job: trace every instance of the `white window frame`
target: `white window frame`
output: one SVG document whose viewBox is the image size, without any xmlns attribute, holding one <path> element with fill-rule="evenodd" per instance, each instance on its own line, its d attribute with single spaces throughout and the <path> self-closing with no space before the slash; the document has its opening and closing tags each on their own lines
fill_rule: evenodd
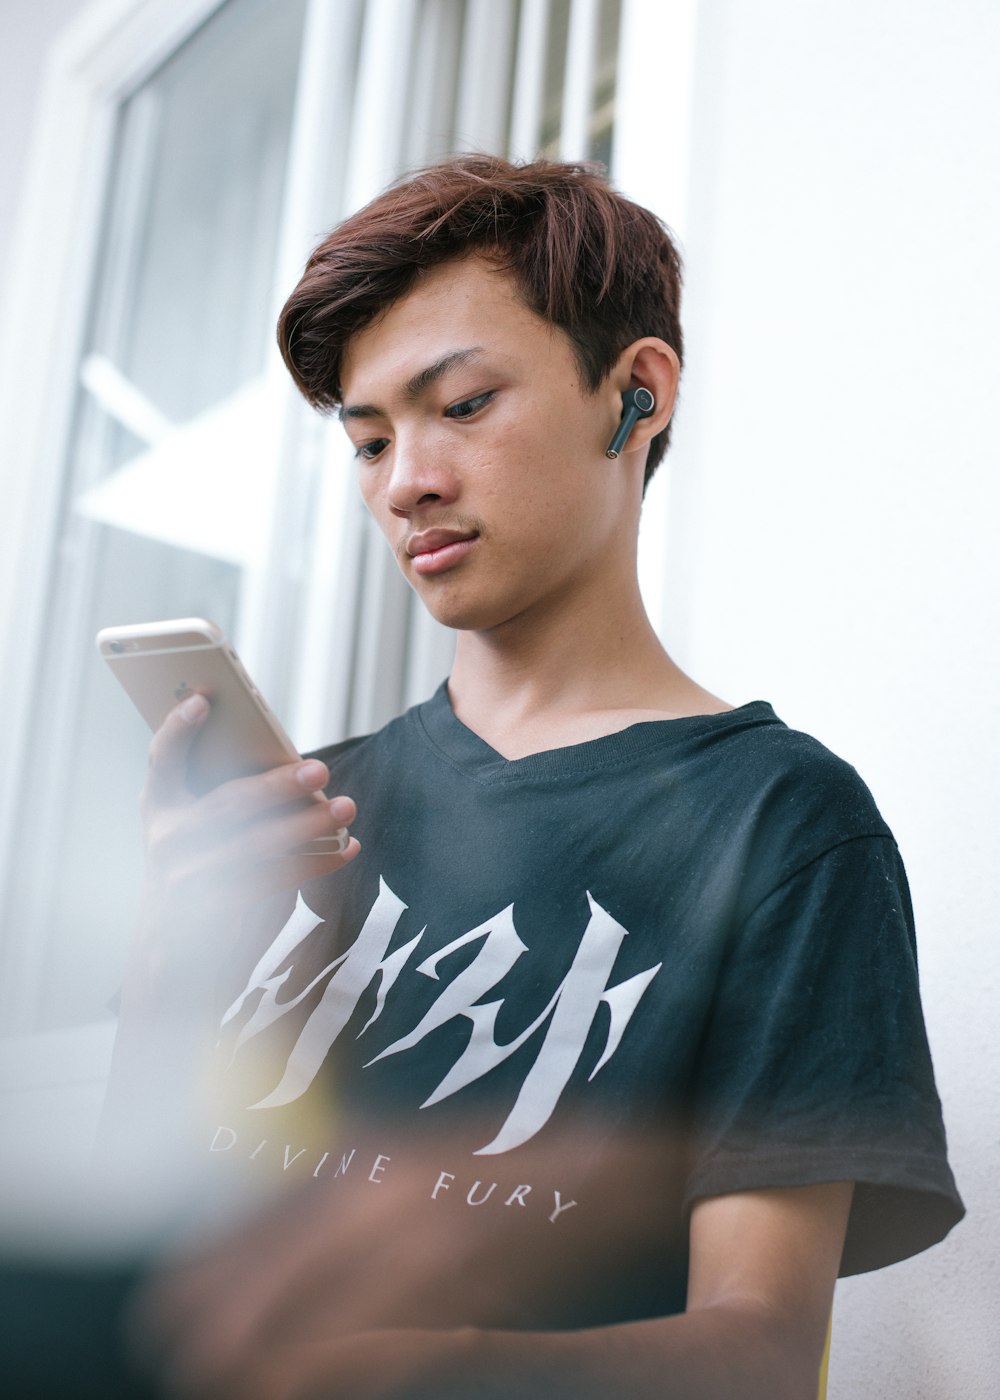
<svg viewBox="0 0 1000 1400">
<path fill-rule="evenodd" d="M 46 70 L 28 162 L 29 180 L 12 242 L 6 325 L 0 329 L 0 462 L 7 464 L 0 478 L 0 516 L 5 522 L 5 547 L 0 553 L 0 596 L 8 602 L 0 621 L 0 663 L 9 681 L 0 691 L 0 851 L 7 851 L 16 813 L 13 806 L 30 720 L 30 687 L 20 682 L 33 673 L 44 638 L 44 608 L 50 562 L 58 524 L 66 448 L 113 143 L 116 111 L 123 98 L 220 5 L 221 0 L 101 0 L 85 10 L 54 45 Z"/>
<path fill-rule="evenodd" d="M 8 604 L 0 620 L 0 666 L 9 680 L 0 690 L 0 858 L 6 861 L 17 820 L 16 797 L 30 758 L 26 752 L 31 715 L 31 681 L 45 641 L 45 602 L 61 504 L 64 466 L 119 103 L 218 7 L 222 0 L 102 0 L 84 11 L 53 45 L 46 71 L 28 163 L 28 184 L 13 237 L 7 317 L 0 341 L 0 462 L 7 464 L 0 480 L 0 514 L 5 526 L 5 547 L 0 553 L 0 595 Z M 27 1121 L 37 1097 L 61 1092 L 62 1102 L 94 1106 L 110 1055 L 114 1026 L 107 1023 L 44 1034 L 4 1035 L 0 1043 L 0 1092 L 13 1114 L 15 1132 L 22 1100 Z M 30 971 L 32 951 L 7 938 L 16 963 L 4 972 L 16 987 Z M 70 1131 L 84 1132 L 93 1113 L 59 1115 Z"/>
</svg>

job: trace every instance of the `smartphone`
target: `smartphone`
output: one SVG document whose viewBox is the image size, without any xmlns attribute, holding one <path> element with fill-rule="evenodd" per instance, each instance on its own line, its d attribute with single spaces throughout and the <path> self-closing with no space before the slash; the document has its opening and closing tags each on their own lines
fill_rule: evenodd
<svg viewBox="0 0 1000 1400">
<path fill-rule="evenodd" d="M 211 711 L 193 740 L 187 776 L 192 790 L 200 795 L 233 778 L 248 776 L 297 760 L 300 755 L 243 666 L 231 644 L 215 624 L 203 618 L 184 618 L 142 624 L 103 628 L 95 638 L 100 653 L 152 730 L 158 729 L 171 709 L 188 696 L 199 692 L 211 701 Z M 318 855 L 344 850 L 349 836 L 345 828 L 336 834 L 311 843 L 308 849 Z"/>
</svg>

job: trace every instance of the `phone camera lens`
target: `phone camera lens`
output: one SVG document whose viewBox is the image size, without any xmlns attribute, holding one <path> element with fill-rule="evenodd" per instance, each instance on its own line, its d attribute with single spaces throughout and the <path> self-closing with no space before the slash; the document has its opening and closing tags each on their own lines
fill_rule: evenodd
<svg viewBox="0 0 1000 1400">
<path fill-rule="evenodd" d="M 120 654 L 124 652 L 125 648 L 124 644 L 120 641 L 112 641 L 110 644 L 110 650 L 116 654 Z"/>
</svg>

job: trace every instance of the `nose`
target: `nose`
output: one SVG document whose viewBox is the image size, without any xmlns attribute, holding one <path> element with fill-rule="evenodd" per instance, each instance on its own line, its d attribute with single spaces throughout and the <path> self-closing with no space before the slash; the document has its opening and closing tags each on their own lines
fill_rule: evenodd
<svg viewBox="0 0 1000 1400">
<path fill-rule="evenodd" d="M 449 505 L 458 497 L 458 479 L 443 456 L 440 446 L 424 435 L 397 434 L 393 447 L 392 468 L 388 484 L 387 499 L 390 511 L 399 518 L 407 517 L 423 506 L 435 504 Z"/>
</svg>

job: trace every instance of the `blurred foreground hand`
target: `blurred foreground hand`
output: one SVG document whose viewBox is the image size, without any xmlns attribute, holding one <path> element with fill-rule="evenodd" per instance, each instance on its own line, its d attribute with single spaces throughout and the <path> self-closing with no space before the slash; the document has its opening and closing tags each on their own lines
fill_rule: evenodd
<svg viewBox="0 0 1000 1400">
<path fill-rule="evenodd" d="M 525 1149 L 517 1158 L 516 1173 L 535 1193 L 489 1192 L 491 1172 L 508 1176 L 512 1166 L 469 1157 L 469 1182 L 440 1171 L 442 1162 L 461 1160 L 446 1144 L 408 1144 L 377 1186 L 366 1176 L 310 1183 L 202 1252 L 172 1261 L 144 1290 L 133 1312 L 132 1342 L 143 1363 L 162 1377 L 170 1395 L 240 1400 L 376 1400 L 498 1395 L 483 1376 L 470 1390 L 480 1346 L 490 1328 L 512 1333 L 573 1325 L 572 1318 L 601 1320 L 602 1298 L 616 1296 L 616 1280 L 662 1251 L 666 1231 L 650 1223 L 648 1203 L 663 1180 L 663 1154 L 644 1147 L 595 1152 L 584 1132 L 563 1136 L 556 1150 Z"/>
</svg>

